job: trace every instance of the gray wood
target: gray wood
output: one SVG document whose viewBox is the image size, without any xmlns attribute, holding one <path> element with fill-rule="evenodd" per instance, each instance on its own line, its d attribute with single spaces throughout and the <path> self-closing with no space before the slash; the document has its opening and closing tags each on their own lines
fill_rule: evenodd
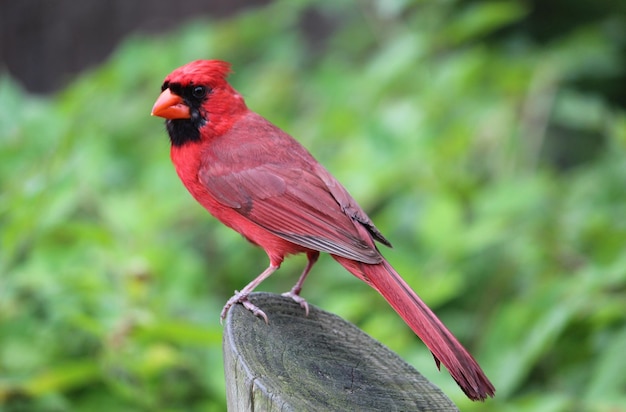
<svg viewBox="0 0 626 412">
<path fill-rule="evenodd" d="M 264 311 L 270 320 L 268 325 L 238 304 L 231 307 L 226 318 L 223 344 L 228 410 L 232 412 L 261 411 L 458 411 L 457 407 L 436 387 L 393 352 L 351 324 L 336 316 L 310 305 L 310 315 L 306 317 L 303 309 L 289 298 L 267 293 L 252 293 L 249 299 Z"/>
</svg>

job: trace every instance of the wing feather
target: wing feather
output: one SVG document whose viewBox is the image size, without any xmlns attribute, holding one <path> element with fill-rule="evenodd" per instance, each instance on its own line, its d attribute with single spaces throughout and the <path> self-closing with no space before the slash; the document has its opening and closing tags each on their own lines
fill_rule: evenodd
<svg viewBox="0 0 626 412">
<path fill-rule="evenodd" d="M 201 180 L 212 196 L 221 203 L 236 210 L 252 222 L 285 239 L 305 247 L 337 255 L 367 263 L 378 263 L 382 260 L 379 252 L 360 237 L 352 219 L 344 213 L 322 180 L 309 172 L 296 169 L 287 169 L 278 165 L 264 164 L 257 167 L 219 176 L 202 175 Z"/>
<path fill-rule="evenodd" d="M 370 264 L 379 263 L 383 259 L 370 238 L 365 239 L 358 225 L 365 227 L 372 237 L 387 245 L 391 245 L 375 227 L 369 218 L 336 179 L 329 173 L 294 139 L 261 117 L 251 112 L 243 120 L 234 125 L 230 132 L 213 142 L 205 153 L 204 163 L 199 172 L 200 182 L 213 198 L 223 205 L 233 209 L 251 222 L 286 240 L 302 246 Z M 242 140 L 241 136 L 256 136 L 259 138 Z"/>
</svg>

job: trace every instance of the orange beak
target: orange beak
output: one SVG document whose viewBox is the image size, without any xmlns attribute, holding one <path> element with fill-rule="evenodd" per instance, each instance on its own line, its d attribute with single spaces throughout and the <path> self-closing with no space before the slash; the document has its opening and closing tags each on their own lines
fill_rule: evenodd
<svg viewBox="0 0 626 412">
<path fill-rule="evenodd" d="M 175 119 L 188 119 L 191 117 L 189 107 L 186 105 L 181 97 L 174 94 L 168 88 L 163 91 L 156 101 L 152 109 L 151 116 L 157 116 L 172 120 Z"/>
</svg>

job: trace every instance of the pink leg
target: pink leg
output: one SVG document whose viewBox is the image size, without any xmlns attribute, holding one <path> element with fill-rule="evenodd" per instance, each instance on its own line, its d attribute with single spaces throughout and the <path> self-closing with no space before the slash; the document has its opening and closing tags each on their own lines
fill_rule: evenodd
<svg viewBox="0 0 626 412">
<path fill-rule="evenodd" d="M 304 282 L 306 278 L 313 266 L 319 258 L 319 251 L 313 251 L 308 253 L 307 252 L 308 263 L 300 277 L 296 283 L 289 292 L 282 293 L 282 296 L 288 297 L 292 298 L 295 302 L 299 303 L 301 307 L 305 309 L 306 317 L 309 313 L 309 309 L 308 304 L 305 299 L 299 296 Z"/>
<path fill-rule="evenodd" d="M 264 319 L 266 323 L 268 323 L 268 319 L 265 313 L 259 308 L 248 300 L 248 295 L 261 283 L 280 267 L 277 265 L 270 264 L 270 266 L 241 290 L 242 291 L 235 291 L 235 295 L 230 298 L 224 306 L 220 316 L 222 321 L 224 319 L 229 308 L 236 303 L 240 303 L 255 315 Z"/>
</svg>

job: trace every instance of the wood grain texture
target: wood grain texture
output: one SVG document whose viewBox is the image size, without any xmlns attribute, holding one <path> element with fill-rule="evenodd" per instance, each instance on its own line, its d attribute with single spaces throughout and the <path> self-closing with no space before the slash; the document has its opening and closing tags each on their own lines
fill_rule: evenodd
<svg viewBox="0 0 626 412">
<path fill-rule="evenodd" d="M 262 411 L 458 411 L 457 407 L 436 387 L 394 353 L 351 324 L 336 316 L 310 305 L 310 315 L 306 317 L 303 309 L 289 298 L 267 293 L 252 293 L 249 299 L 268 315 L 269 326 L 238 304 L 230 308 L 226 319 L 223 344 L 228 408 L 231 412 Z"/>
</svg>

